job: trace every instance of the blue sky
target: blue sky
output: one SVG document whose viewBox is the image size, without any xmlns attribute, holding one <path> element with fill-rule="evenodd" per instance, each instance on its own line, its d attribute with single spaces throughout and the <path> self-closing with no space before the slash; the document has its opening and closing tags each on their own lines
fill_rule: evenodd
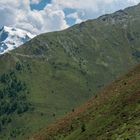
<svg viewBox="0 0 140 140">
<path fill-rule="evenodd" d="M 43 0 L 39 1 L 39 3 L 30 3 L 30 6 L 32 10 L 36 9 L 34 10 L 40 10 L 44 9 L 44 8 L 47 4 L 51 4 L 51 0 Z M 66 16 L 70 14 L 76 12 L 76 10 L 71 8 L 66 8 L 65 7 L 64 12 Z M 66 18 L 68 17 L 64 18 L 66 19 L 68 25 L 71 26 L 75 24 L 75 19 L 71 18 Z"/>
<path fill-rule="evenodd" d="M 126 8 L 126 7 L 138 4 L 140 0 L 13 0 L 0 0 L 0 22 L 0 27 L 5 26 L 12 26 L 21 28 L 29 31 L 33 33 L 38 34 L 45 32 L 49 32 L 61 30 L 65 29 L 75 24 L 81 23 L 81 22 L 89 19 L 93 19 L 104 14 L 111 13 L 118 10 Z"/>
<path fill-rule="evenodd" d="M 112 2 L 113 0 L 112 1 L 108 0 L 109 1 L 110 1 L 107 6 L 105 5 L 104 7 L 104 5 L 99 7 L 99 8 L 101 7 L 101 11 L 103 12 L 97 12 L 95 10 L 95 13 L 87 14 L 85 12 L 85 16 L 83 17 L 79 17 L 82 19 L 79 21 L 83 20 L 95 18 L 103 14 L 110 13 L 111 13 L 117 10 L 122 9 L 129 6 L 137 4 L 140 1 L 138 0 L 122 0 L 124 1 L 117 0 L 115 1 L 119 1 L 117 2 L 114 1 L 114 3 Z M 73 13 L 76 13 L 77 10 L 80 10 L 75 8 L 69 7 L 71 8 L 66 7 L 68 8 L 64 8 L 63 10 L 66 16 L 65 19 L 68 25 L 71 26 L 75 24 L 76 24 L 76 18 L 71 17 L 73 16 L 67 16 Z M 35 3 L 31 3 L 30 5 L 32 10 L 37 9 L 35 10 L 40 10 L 44 9 L 44 8 L 47 4 L 51 4 L 52 2 L 52 0 L 36 0 L 39 2 Z M 103 11 L 102 10 L 103 8 L 105 10 Z M 84 0 L 82 1 L 86 2 Z M 101 3 L 102 5 L 102 0 Z M 83 10 L 84 12 L 84 9 Z"/>
<path fill-rule="evenodd" d="M 41 10 L 48 4 L 51 3 L 51 0 L 43 0 L 39 1 L 39 3 L 30 3 L 31 9 L 34 10 L 32 9 Z"/>
</svg>

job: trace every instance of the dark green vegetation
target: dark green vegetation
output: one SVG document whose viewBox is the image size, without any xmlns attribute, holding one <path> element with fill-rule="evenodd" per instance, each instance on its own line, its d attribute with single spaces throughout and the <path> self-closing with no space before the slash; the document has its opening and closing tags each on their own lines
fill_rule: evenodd
<svg viewBox="0 0 140 140">
<path fill-rule="evenodd" d="M 16 117 L 21 115 L 29 110 L 31 110 L 33 109 L 28 101 L 27 96 L 26 96 L 29 92 L 27 89 L 26 85 L 24 82 L 17 78 L 16 74 L 20 73 L 22 70 L 22 66 L 18 63 L 17 62 L 15 69 L 15 71 L 9 71 L 8 74 L 4 74 L 0 76 L 0 133 L 5 132 L 6 132 L 6 134 L 4 133 L 5 136 L 7 133 L 8 132 L 4 130 L 7 128 L 7 125 L 11 124 Z M 14 132 L 14 128 L 13 131 L 10 132 L 10 136 L 14 138 L 17 134 L 18 133 Z"/>
<path fill-rule="evenodd" d="M 47 125 L 59 117 L 70 111 L 91 97 L 103 87 L 122 74 L 139 62 L 140 58 L 140 14 L 140 5 L 121 11 L 119 11 L 113 14 L 100 17 L 98 19 L 85 22 L 63 31 L 45 34 L 38 36 L 21 47 L 7 54 L 0 56 L 0 75 L 7 74 L 9 77 L 12 70 L 17 79 L 15 91 L 19 82 L 20 82 L 22 86 L 21 91 L 15 93 L 17 96 L 17 104 L 21 103 L 20 95 L 26 97 L 22 104 L 30 104 L 35 109 L 23 109 L 22 113 L 11 118 L 12 121 L 5 125 L 5 129 L 0 132 L 0 139 L 21 140 L 25 137 Z M 4 88 L 8 88 L 11 86 L 9 82 Z M 1 83 L 0 90 L 3 91 L 3 83 Z M 11 113 L 13 114 L 17 113 L 18 108 Z M 17 135 L 11 136 L 12 132 Z M 14 80 L 11 76 L 10 78 L 14 83 Z"/>
<path fill-rule="evenodd" d="M 63 118 L 57 121 L 53 124 L 49 125 L 49 127 L 35 134 L 30 140 L 86 140 L 140 140 L 140 65 L 134 69 L 130 72 L 121 78 L 117 80 L 110 85 L 105 88 L 98 94 L 91 99 L 86 103 L 80 107 L 74 110 L 75 111 L 68 114 Z"/>
</svg>

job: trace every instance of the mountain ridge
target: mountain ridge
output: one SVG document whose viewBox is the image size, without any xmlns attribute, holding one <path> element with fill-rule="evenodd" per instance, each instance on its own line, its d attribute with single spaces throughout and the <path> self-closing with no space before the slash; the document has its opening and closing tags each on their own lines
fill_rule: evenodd
<svg viewBox="0 0 140 140">
<path fill-rule="evenodd" d="M 121 15 L 115 13 L 103 18 L 85 22 L 63 31 L 44 34 L 38 36 L 16 49 L 6 54 L 0 56 L 0 91 L 3 102 L 4 103 L 0 106 L 2 111 L 0 118 L 1 126 L 0 139 L 21 140 L 28 135 L 38 131 L 40 129 L 45 127 L 52 122 L 61 117 L 83 103 L 97 93 L 104 87 L 116 79 L 116 78 L 125 73 L 131 68 L 140 62 L 140 18 L 140 6 L 138 5 L 127 10 L 127 19 L 123 20 Z M 110 17 L 115 16 L 116 20 L 114 25 L 110 21 Z M 10 93 L 16 93 L 17 98 L 14 101 Z M 12 102 L 11 106 L 8 105 L 11 100 Z M 21 106 L 17 106 L 16 104 L 20 104 L 21 101 Z M 10 122 L 6 120 L 11 120 Z"/>
<path fill-rule="evenodd" d="M 3 26 L 0 30 L 0 55 L 12 50 L 18 47 L 28 41 L 34 37 L 36 36 L 34 35 L 29 32 L 25 31 L 25 30 L 13 27 Z"/>
</svg>

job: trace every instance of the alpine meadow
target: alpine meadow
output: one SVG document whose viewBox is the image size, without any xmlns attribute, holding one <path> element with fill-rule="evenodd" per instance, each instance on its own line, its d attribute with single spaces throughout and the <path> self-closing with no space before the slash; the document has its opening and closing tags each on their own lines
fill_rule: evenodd
<svg viewBox="0 0 140 140">
<path fill-rule="evenodd" d="M 140 3 L 138 5 L 121 10 L 111 14 L 104 15 L 96 19 L 86 21 L 61 31 L 52 32 L 48 33 L 44 33 L 35 37 L 21 46 L 0 56 L 0 140 L 25 140 L 29 139 L 34 140 L 140 140 L 140 68 L 139 64 L 140 60 Z"/>
</svg>

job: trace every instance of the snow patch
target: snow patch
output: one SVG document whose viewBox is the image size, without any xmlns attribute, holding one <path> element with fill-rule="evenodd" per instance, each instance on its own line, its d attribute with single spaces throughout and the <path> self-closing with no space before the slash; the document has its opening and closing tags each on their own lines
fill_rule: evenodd
<svg viewBox="0 0 140 140">
<path fill-rule="evenodd" d="M 0 31 L 0 54 L 3 54 L 16 48 L 20 46 L 36 36 L 37 35 L 34 35 L 27 31 L 17 28 L 9 27 L 5 26 L 1 28 Z"/>
</svg>

